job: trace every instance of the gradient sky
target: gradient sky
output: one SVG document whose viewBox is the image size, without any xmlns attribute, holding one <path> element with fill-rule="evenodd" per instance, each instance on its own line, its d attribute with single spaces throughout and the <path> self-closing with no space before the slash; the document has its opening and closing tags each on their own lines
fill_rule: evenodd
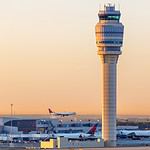
<svg viewBox="0 0 150 150">
<path fill-rule="evenodd" d="M 100 62 L 97 53 L 97 49 L 95 43 L 95 36 L 94 29 L 98 19 L 97 15 L 99 7 L 105 2 L 115 2 L 117 6 L 120 5 L 122 16 L 121 20 L 125 26 L 125 30 L 123 52 L 119 59 L 118 68 L 118 114 L 123 115 L 150 115 L 150 37 L 150 0 L 114 0 L 109 1 L 101 0 L 0 0 L 0 76 L 0 114 L 10 114 L 10 104 L 13 103 L 15 114 L 47 114 L 47 108 L 50 107 L 56 111 L 75 111 L 80 114 L 101 114 L 100 93 Z"/>
</svg>

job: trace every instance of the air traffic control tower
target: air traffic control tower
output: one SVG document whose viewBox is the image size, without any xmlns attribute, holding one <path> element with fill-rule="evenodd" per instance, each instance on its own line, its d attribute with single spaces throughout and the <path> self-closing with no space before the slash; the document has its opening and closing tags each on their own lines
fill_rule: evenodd
<svg viewBox="0 0 150 150">
<path fill-rule="evenodd" d="M 121 49 L 123 42 L 123 35 L 124 27 L 120 21 L 119 22 L 120 18 L 121 15 L 119 10 L 116 10 L 114 5 L 109 4 L 104 6 L 104 10 L 100 10 L 98 14 L 99 18 L 99 21 L 96 26 L 96 42 L 98 49 L 98 55 L 100 56 L 102 72 L 102 94 L 102 138 L 104 142 L 105 147 L 115 147 L 116 145 L 116 79 L 117 63 L 119 55 L 121 55 Z"/>
</svg>

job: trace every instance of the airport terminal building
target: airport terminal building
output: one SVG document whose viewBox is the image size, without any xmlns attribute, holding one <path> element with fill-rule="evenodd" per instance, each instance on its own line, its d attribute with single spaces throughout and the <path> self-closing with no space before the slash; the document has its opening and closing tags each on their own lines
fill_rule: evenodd
<svg viewBox="0 0 150 150">
<path fill-rule="evenodd" d="M 66 121 L 55 118 L 18 118 L 2 117 L 4 118 L 0 118 L 0 134 L 11 134 L 9 133 L 16 134 L 30 134 L 28 133 L 35 134 L 40 134 L 65 133 L 79 133 L 84 132 L 84 133 L 88 132 L 89 128 L 90 128 L 94 125 L 97 124 L 97 132 L 101 132 L 101 122 L 98 120 L 76 120 L 77 121 L 72 120 L 68 120 Z M 135 130 L 139 128 L 137 125 L 133 125 L 127 124 L 128 125 L 121 123 L 123 124 L 118 124 L 117 129 L 120 130 L 124 129 L 131 130 Z"/>
</svg>

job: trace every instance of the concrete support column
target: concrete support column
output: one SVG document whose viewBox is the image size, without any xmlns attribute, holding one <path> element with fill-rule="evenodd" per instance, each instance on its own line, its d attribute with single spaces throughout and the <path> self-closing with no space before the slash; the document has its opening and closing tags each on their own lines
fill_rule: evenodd
<svg viewBox="0 0 150 150">
<path fill-rule="evenodd" d="M 117 65 L 118 55 L 99 55 L 101 56 L 103 71 L 102 70 L 103 77 L 102 90 L 103 88 L 102 101 L 102 138 L 104 139 L 104 143 L 105 147 L 115 147 L 116 145 L 116 71 Z"/>
</svg>

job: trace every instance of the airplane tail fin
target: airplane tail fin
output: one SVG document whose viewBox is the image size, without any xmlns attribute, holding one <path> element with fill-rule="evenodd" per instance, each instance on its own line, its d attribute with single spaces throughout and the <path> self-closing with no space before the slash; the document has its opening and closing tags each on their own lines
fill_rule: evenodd
<svg viewBox="0 0 150 150">
<path fill-rule="evenodd" d="M 48 107 L 49 114 L 53 113 L 53 111 L 49 108 Z"/>
<path fill-rule="evenodd" d="M 87 133 L 88 134 L 94 135 L 96 131 L 98 124 L 97 122 L 95 125 L 93 125 Z"/>
</svg>

